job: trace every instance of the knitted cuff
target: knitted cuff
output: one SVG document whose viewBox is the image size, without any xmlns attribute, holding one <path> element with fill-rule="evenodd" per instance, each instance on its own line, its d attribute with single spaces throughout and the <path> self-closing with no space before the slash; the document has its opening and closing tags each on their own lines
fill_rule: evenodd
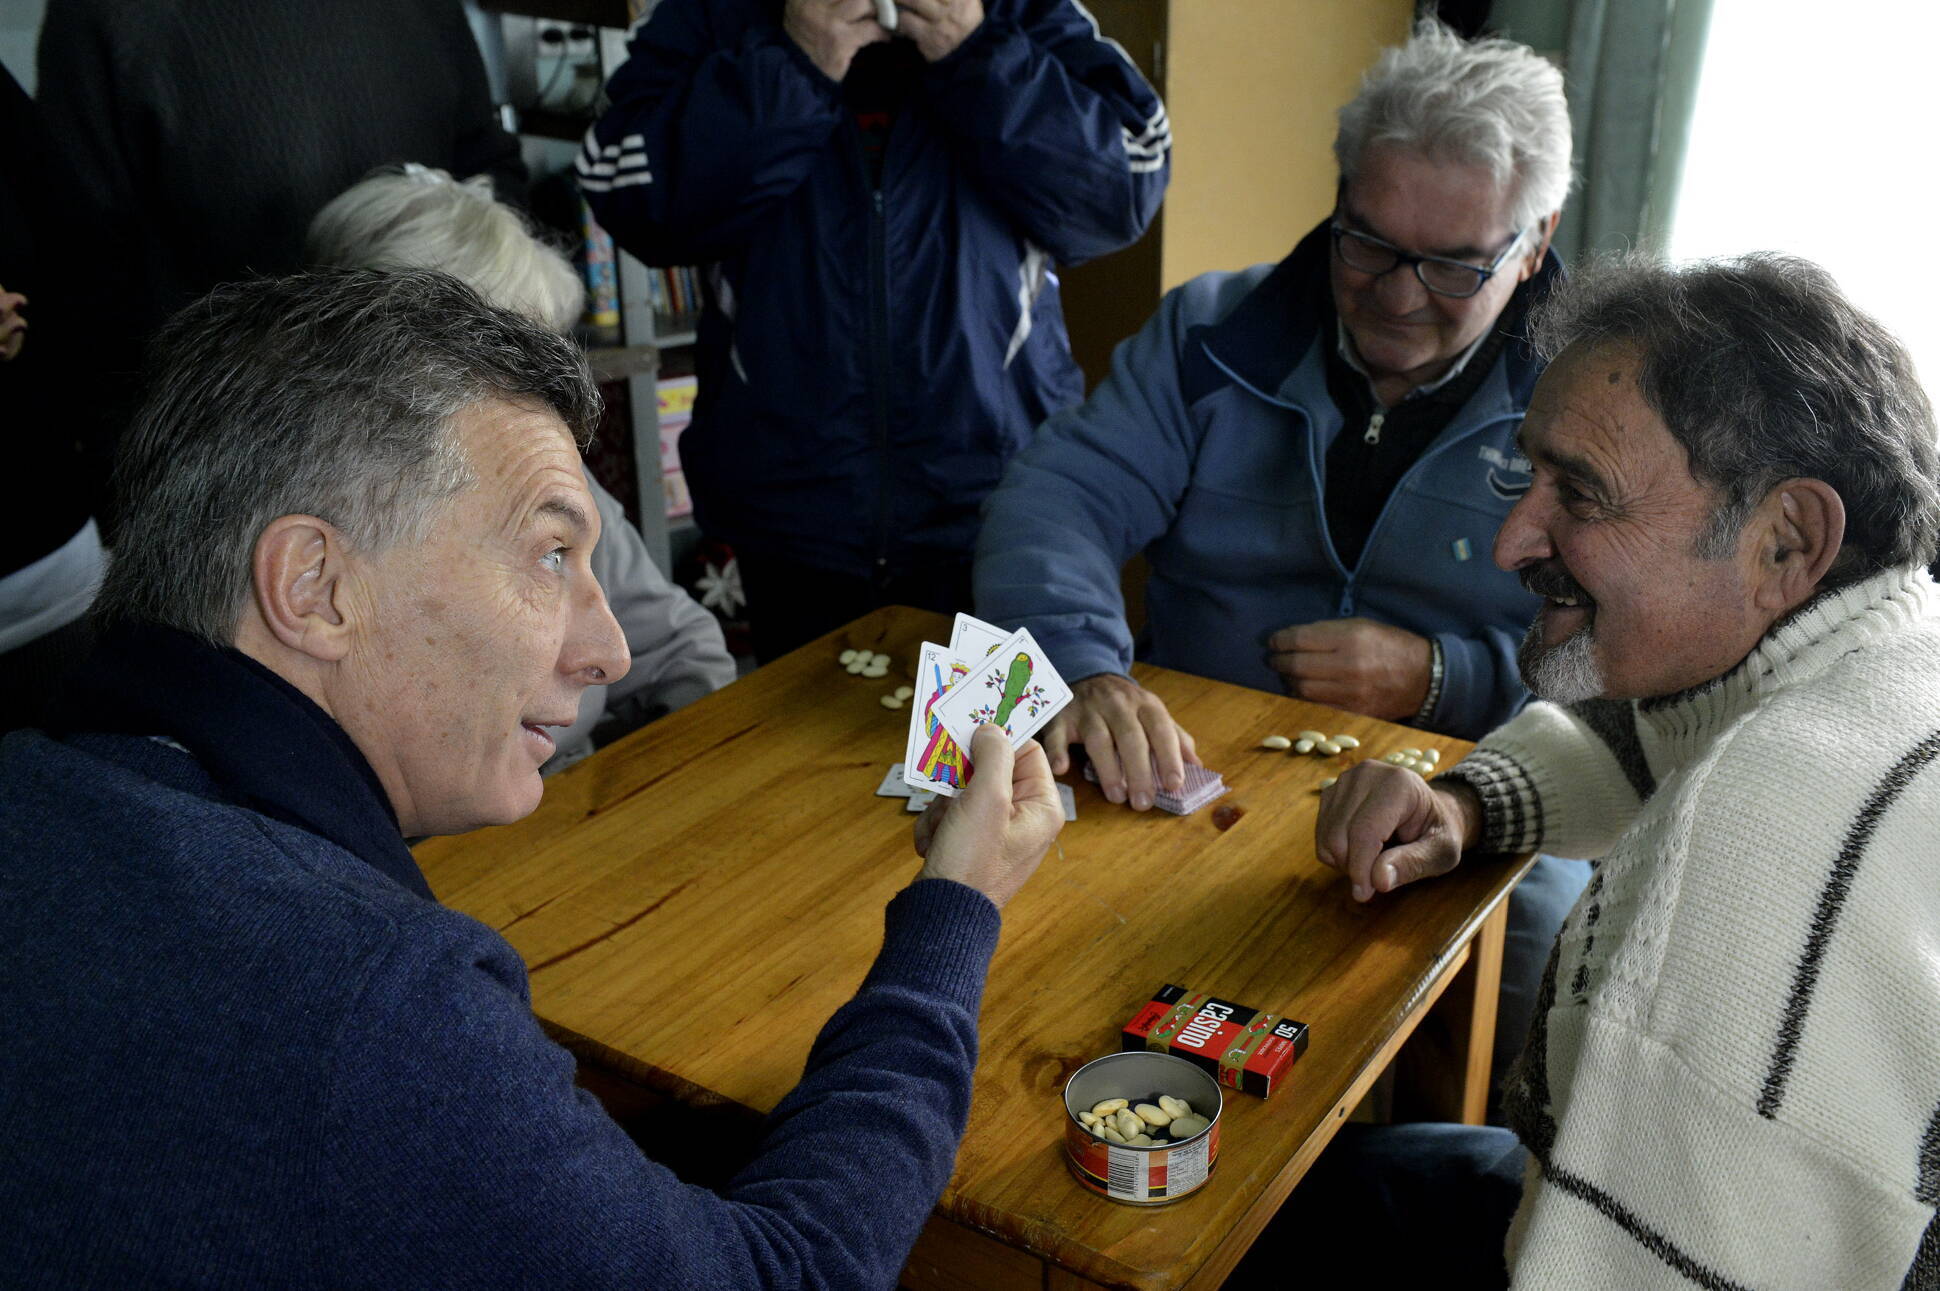
<svg viewBox="0 0 1940 1291">
<path fill-rule="evenodd" d="M 1417 727 L 1423 726 L 1430 720 L 1440 700 L 1445 681 L 1445 662 L 1444 649 L 1438 637 L 1431 637 L 1431 675 L 1425 698 L 1411 721 Z"/>
<path fill-rule="evenodd" d="M 1474 850 L 1485 852 L 1516 853 L 1538 850 L 1543 840 L 1543 814 L 1541 798 L 1526 769 L 1518 762 L 1494 749 L 1478 748 L 1436 779 L 1460 780 L 1474 788 L 1482 804 L 1483 830 Z"/>
</svg>

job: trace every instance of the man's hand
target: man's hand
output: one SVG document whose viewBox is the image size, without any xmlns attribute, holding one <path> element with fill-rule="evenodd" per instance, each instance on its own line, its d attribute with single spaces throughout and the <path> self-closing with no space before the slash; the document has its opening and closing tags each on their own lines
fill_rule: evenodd
<svg viewBox="0 0 1940 1291">
<path fill-rule="evenodd" d="M 826 76 L 839 83 L 845 78 L 855 55 L 864 45 L 889 40 L 891 34 L 876 21 L 877 11 L 873 0 L 786 0 L 782 28 Z"/>
<path fill-rule="evenodd" d="M 1081 742 L 1092 762 L 1102 790 L 1112 803 L 1130 803 L 1136 811 L 1149 810 L 1159 787 L 1174 793 L 1183 787 L 1185 764 L 1199 765 L 1193 738 L 1174 721 L 1162 701 L 1126 676 L 1102 673 L 1074 683 L 1072 700 L 1040 733 L 1054 775 L 1070 769 L 1070 745 Z"/>
<path fill-rule="evenodd" d="M 1448 872 L 1481 834 L 1481 805 L 1472 788 L 1456 780 L 1432 787 L 1416 773 L 1382 762 L 1366 761 L 1349 768 L 1323 795 L 1316 827 L 1317 859 L 1349 877 L 1355 901 L 1366 902 L 1377 892 L 1388 892 L 1415 880 Z"/>
<path fill-rule="evenodd" d="M 975 731 L 968 752 L 976 774 L 955 798 L 940 797 L 924 811 L 915 828 L 915 849 L 926 861 L 919 877 L 952 879 L 980 890 L 1001 909 L 1031 875 L 1065 821 L 1062 805 L 1042 747 L 1029 740 L 1015 754 L 999 728 L 984 724 Z"/>
<path fill-rule="evenodd" d="M 981 0 L 898 0 L 898 34 L 910 37 L 926 60 L 933 63 L 953 52 L 983 21 L 984 11 Z"/>
<path fill-rule="evenodd" d="M 1300 624 L 1280 630 L 1268 638 L 1268 664 L 1282 675 L 1288 693 L 1294 697 L 1390 721 L 1413 718 L 1426 697 L 1431 677 L 1432 643 L 1425 637 L 1363 617 Z"/>
<path fill-rule="evenodd" d="M 7 361 L 16 357 L 23 347 L 28 323 L 17 311 L 28 304 L 27 298 L 19 293 L 7 291 L 0 286 L 0 361 Z"/>
</svg>

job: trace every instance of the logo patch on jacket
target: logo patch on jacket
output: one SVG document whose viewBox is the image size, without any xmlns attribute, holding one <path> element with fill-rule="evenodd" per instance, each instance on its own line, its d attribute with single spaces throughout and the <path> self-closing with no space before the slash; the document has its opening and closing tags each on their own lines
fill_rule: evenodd
<svg viewBox="0 0 1940 1291">
<path fill-rule="evenodd" d="M 1519 454 L 1505 455 L 1493 446 L 1483 445 L 1478 448 L 1478 457 L 1488 464 L 1487 482 L 1492 492 L 1501 499 L 1511 501 L 1521 498 L 1531 486 L 1530 462 Z"/>
</svg>

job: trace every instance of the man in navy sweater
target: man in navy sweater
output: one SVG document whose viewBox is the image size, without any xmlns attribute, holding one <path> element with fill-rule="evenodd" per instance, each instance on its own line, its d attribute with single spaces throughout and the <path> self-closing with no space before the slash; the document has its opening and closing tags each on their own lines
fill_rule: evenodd
<svg viewBox="0 0 1940 1291">
<path fill-rule="evenodd" d="M 574 1061 L 539 1031 L 519 958 L 497 934 L 433 900 L 403 838 L 517 820 L 540 801 L 539 770 L 584 687 L 623 673 L 629 656 L 588 562 L 600 525 L 574 448 L 597 414 L 596 391 L 570 344 L 437 273 L 338 272 L 224 287 L 178 316 L 159 337 L 152 386 L 121 457 L 127 521 L 97 608 L 102 640 L 55 733 L 14 732 L 0 746 L 0 1120 L 0 1262 L 11 1285 L 469 1286 L 890 1286 L 948 1177 L 970 1097 L 979 998 L 1003 903 L 1031 873 L 1062 821 L 1043 751 L 980 735 L 977 781 L 949 810 L 918 825 L 922 875 L 888 905 L 884 946 L 854 999 L 832 1017 L 750 1163 L 718 1193 L 686 1184 L 647 1158 L 573 1081 Z"/>
</svg>

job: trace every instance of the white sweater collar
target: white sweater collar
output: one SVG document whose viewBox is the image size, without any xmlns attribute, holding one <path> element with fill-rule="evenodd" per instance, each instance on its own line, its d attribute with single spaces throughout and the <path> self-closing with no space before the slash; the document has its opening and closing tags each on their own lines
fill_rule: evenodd
<svg viewBox="0 0 1940 1291">
<path fill-rule="evenodd" d="M 1636 702 L 1640 730 L 1670 765 L 1685 765 L 1701 753 L 1718 734 L 1779 691 L 1816 676 L 1839 659 L 1940 610 L 1940 590 L 1924 569 L 1895 569 L 1820 595 L 1772 629 L 1740 664 L 1714 680 L 1673 696 Z"/>
</svg>

